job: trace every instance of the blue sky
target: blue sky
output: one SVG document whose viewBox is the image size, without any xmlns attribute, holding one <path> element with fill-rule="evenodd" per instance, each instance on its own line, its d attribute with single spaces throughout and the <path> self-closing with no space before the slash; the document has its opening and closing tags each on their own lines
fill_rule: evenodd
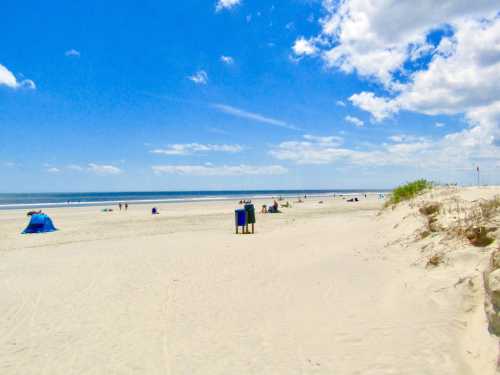
<svg viewBox="0 0 500 375">
<path fill-rule="evenodd" d="M 299 188 L 387 188 L 410 179 L 424 177 L 444 182 L 473 183 L 475 165 L 481 165 L 485 183 L 500 183 L 499 91 L 490 83 L 500 77 L 500 51 L 498 8 L 492 1 L 482 1 L 475 8 L 459 1 L 435 11 L 431 2 L 423 1 L 419 9 L 380 2 L 376 14 L 366 14 L 359 1 L 286 1 L 217 0 L 170 2 L 156 0 L 136 1 L 37 2 L 39 1 L 4 1 L 0 53 L 0 192 L 139 190 Z M 413 24 L 393 25 L 385 21 L 404 18 L 406 13 L 422 18 Z M 490 43 L 475 43 L 474 36 Z M 478 75 L 470 78 L 471 69 Z M 444 74 L 454 69 L 453 76 Z"/>
</svg>

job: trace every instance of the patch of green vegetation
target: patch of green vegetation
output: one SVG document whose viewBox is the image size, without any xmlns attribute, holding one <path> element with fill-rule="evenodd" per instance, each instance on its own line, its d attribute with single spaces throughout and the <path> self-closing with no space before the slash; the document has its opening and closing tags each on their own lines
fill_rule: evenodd
<svg viewBox="0 0 500 375">
<path fill-rule="evenodd" d="M 402 201 L 408 200 L 413 198 L 420 194 L 426 190 L 432 188 L 432 183 L 424 179 L 421 179 L 399 186 L 392 191 L 389 201 L 388 200 L 387 205 L 392 205 L 397 204 Z"/>
</svg>

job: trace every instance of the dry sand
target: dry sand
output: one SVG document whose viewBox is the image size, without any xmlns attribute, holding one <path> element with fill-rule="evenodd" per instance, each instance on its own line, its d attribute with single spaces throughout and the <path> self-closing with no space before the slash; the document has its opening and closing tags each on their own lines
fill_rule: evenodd
<svg viewBox="0 0 500 375">
<path fill-rule="evenodd" d="M 19 235 L 27 221 L 24 211 L 0 211 L 0 374 L 325 374 L 401 375 L 494 374 L 498 341 L 488 334 L 483 306 L 484 295 L 481 274 L 487 262 L 490 249 L 480 250 L 457 242 L 446 263 L 433 269 L 426 268 L 422 244 L 413 238 L 424 222 L 409 204 L 379 214 L 381 202 L 374 198 L 355 203 L 329 198 L 322 205 L 312 198 L 278 214 L 258 215 L 255 235 L 234 235 L 233 202 L 222 202 L 158 205 L 161 214 L 152 218 L 149 205 L 131 205 L 128 212 L 102 213 L 98 207 L 47 209 L 60 231 L 37 235 Z M 457 192 L 471 199 L 500 192 L 493 189 L 468 189 Z M 451 246 L 449 241 L 441 244 L 435 239 L 425 239 L 436 247 Z M 445 200 L 448 193 L 432 197 Z"/>
</svg>

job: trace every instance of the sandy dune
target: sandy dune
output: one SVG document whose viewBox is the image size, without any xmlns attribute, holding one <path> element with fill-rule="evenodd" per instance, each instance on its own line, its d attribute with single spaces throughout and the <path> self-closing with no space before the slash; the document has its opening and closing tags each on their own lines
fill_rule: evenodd
<svg viewBox="0 0 500 375">
<path fill-rule="evenodd" d="M 150 206 L 132 205 L 128 212 L 103 213 L 96 207 L 47 210 L 61 231 L 40 235 L 19 235 L 27 220 L 22 211 L 0 211 L 0 374 L 15 374 L 389 374 L 494 374 L 497 342 L 486 330 L 481 272 L 488 259 L 488 250 L 471 249 L 463 245 L 446 265 L 430 270 L 422 262 L 421 245 L 410 239 L 423 222 L 408 205 L 379 214 L 381 202 L 374 198 L 352 204 L 329 198 L 322 205 L 311 199 L 275 215 L 258 215 L 256 235 L 235 235 L 233 226 L 235 202 L 221 202 L 159 205 L 161 214 L 155 218 L 149 214 Z M 468 199 L 494 192 L 476 190 Z"/>
</svg>

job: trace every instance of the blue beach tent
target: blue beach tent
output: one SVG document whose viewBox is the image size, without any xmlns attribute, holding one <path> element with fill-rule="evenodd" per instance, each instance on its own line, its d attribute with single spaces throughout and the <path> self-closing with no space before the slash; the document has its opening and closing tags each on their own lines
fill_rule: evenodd
<svg viewBox="0 0 500 375">
<path fill-rule="evenodd" d="M 45 214 L 33 214 L 28 225 L 22 234 L 33 233 L 40 233 L 56 231 L 57 230 L 54 226 L 52 221 L 50 217 Z"/>
</svg>

